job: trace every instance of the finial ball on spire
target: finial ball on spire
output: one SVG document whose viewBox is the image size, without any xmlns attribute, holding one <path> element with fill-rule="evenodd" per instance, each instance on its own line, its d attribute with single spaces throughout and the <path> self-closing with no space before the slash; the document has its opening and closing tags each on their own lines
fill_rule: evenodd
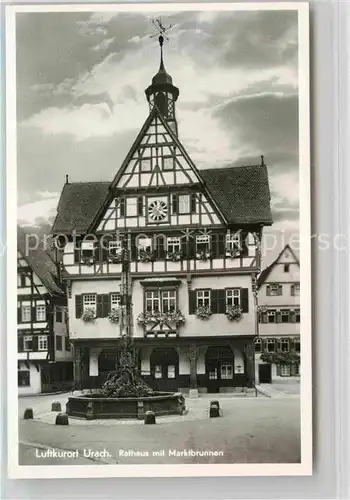
<svg viewBox="0 0 350 500">
<path fill-rule="evenodd" d="M 161 34 L 158 39 L 159 41 L 160 46 L 162 47 L 164 43 L 164 38 Z"/>
</svg>

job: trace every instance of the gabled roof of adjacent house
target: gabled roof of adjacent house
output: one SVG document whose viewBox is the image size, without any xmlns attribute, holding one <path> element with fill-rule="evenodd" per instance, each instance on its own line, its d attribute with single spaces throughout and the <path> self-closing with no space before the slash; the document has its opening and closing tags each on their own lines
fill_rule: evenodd
<svg viewBox="0 0 350 500">
<path fill-rule="evenodd" d="M 272 224 L 272 218 L 270 206 L 270 195 L 267 168 L 264 164 L 254 166 L 231 167 L 202 170 L 199 173 L 202 178 L 204 186 L 229 224 L 261 224 L 268 225 Z M 68 183 L 64 185 L 58 207 L 58 212 L 52 228 L 53 233 L 68 233 L 75 230 L 80 234 L 88 231 L 102 205 L 105 201 L 109 192 L 110 182 L 83 182 L 81 183 Z"/>
<path fill-rule="evenodd" d="M 79 183 L 66 183 L 63 188 L 57 210 L 57 215 L 53 225 L 52 232 L 56 234 L 61 232 L 64 233 L 69 233 L 75 230 L 79 233 L 83 233 L 88 230 L 98 211 L 105 200 L 108 193 L 109 182 L 81 182 Z"/>
<path fill-rule="evenodd" d="M 38 248 L 29 248 L 33 242 L 30 238 L 28 245 L 26 241 L 26 233 L 23 228 L 17 225 L 17 248 L 23 258 L 39 278 L 43 284 L 52 295 L 64 295 L 64 291 L 57 285 L 58 272 L 57 267 L 51 256 L 39 244 Z"/>
<path fill-rule="evenodd" d="M 295 261 L 299 266 L 299 260 L 291 248 L 289 244 L 287 244 L 280 252 L 275 260 L 261 272 L 258 278 L 257 283 L 258 288 L 266 281 L 270 273 L 275 266 L 278 262 L 280 258 L 287 249 L 289 250 L 295 260 Z"/>
<path fill-rule="evenodd" d="M 249 166 L 218 168 L 205 170 L 200 171 L 206 187 L 222 212 L 228 223 L 235 224 L 255 224 L 260 223 L 266 225 L 272 224 L 272 218 L 270 204 L 270 194 L 267 169 L 266 165 L 258 165 L 254 166 Z"/>
</svg>

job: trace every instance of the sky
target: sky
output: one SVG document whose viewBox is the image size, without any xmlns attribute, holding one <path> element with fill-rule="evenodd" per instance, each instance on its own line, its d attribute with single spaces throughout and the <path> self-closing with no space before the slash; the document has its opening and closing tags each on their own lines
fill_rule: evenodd
<svg viewBox="0 0 350 500">
<path fill-rule="evenodd" d="M 20 224 L 39 225 L 52 221 L 67 173 L 71 182 L 112 180 L 149 112 L 144 91 L 159 68 L 159 49 L 151 19 L 157 14 L 144 12 L 124 13 L 110 12 L 52 13 L 18 13 L 16 23 L 17 79 L 18 217 Z M 176 108 L 180 140 L 199 169 L 258 164 L 262 154 L 268 167 L 274 225 L 270 232 L 288 234 L 298 232 L 299 205 L 298 186 L 298 34 L 296 11 L 228 11 L 222 12 L 167 12 L 162 15 L 163 25 L 173 25 L 164 49 L 165 65 L 180 93 Z"/>
</svg>

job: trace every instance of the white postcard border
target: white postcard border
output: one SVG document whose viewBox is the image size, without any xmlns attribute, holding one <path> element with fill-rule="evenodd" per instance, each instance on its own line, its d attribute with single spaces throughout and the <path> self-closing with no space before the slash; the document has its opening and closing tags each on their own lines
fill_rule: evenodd
<svg viewBox="0 0 350 500">
<path fill-rule="evenodd" d="M 312 402 L 311 297 L 311 226 L 310 203 L 310 128 L 309 69 L 309 5 L 305 2 L 248 3 L 219 3 L 113 4 L 87 4 L 67 5 L 63 4 L 9 5 L 5 9 L 6 33 L 6 188 L 7 232 L 6 236 L 7 260 L 6 288 L 7 292 L 7 384 L 8 474 L 11 479 L 28 478 L 143 477 L 220 476 L 307 476 L 312 474 Z M 17 291 L 15 278 L 17 271 L 16 229 L 17 201 L 17 164 L 16 97 L 15 20 L 16 12 L 87 12 L 138 11 L 161 12 L 178 10 L 186 11 L 203 10 L 298 10 L 299 56 L 299 163 L 300 225 L 301 341 L 301 464 L 198 464 L 164 465 L 152 464 L 132 465 L 46 466 L 18 466 L 18 416 L 17 379 L 17 338 L 16 301 Z"/>
</svg>

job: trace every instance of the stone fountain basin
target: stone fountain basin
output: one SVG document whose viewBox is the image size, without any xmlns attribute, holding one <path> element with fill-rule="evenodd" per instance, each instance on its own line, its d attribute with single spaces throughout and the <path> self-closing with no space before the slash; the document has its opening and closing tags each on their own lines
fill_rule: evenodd
<svg viewBox="0 0 350 500">
<path fill-rule="evenodd" d="M 144 397 L 138 397 L 112 398 L 104 397 L 99 394 L 93 394 L 74 396 L 70 396 L 66 405 L 66 411 L 69 416 L 91 420 L 94 419 L 143 419 L 145 411 L 153 411 L 156 416 L 169 415 L 177 414 L 182 415 L 185 410 L 185 401 L 182 393 L 154 392 L 152 395 Z"/>
</svg>

